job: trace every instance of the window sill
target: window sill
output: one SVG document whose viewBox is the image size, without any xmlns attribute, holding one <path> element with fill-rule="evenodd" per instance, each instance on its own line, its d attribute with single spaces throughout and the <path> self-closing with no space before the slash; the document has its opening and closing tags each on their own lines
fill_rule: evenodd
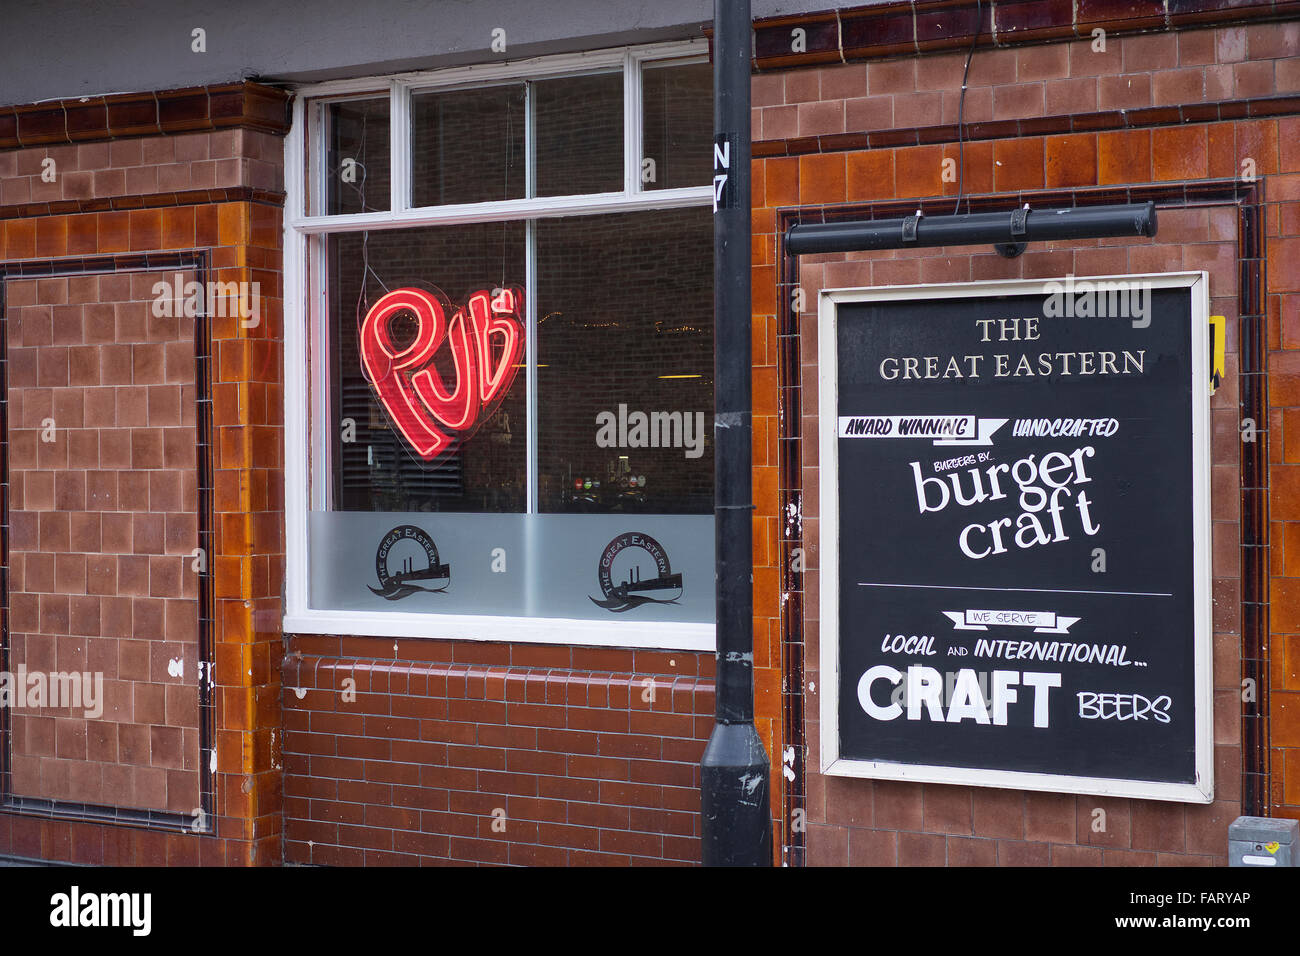
<svg viewBox="0 0 1300 956">
<path fill-rule="evenodd" d="M 308 609 L 284 615 L 283 630 L 285 634 L 321 634 L 343 636 L 368 636 L 466 641 L 485 641 L 649 649 L 712 651 L 716 648 L 715 627 L 712 623 L 610 622 L 570 619 L 428 614 L 400 612 L 364 612 Z"/>
</svg>

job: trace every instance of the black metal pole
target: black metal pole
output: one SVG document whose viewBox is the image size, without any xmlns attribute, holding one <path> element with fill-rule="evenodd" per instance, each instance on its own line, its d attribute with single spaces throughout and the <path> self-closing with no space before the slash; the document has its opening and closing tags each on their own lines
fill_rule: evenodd
<svg viewBox="0 0 1300 956">
<path fill-rule="evenodd" d="M 754 725 L 752 618 L 751 342 L 750 75 L 752 22 L 750 0 L 714 0 L 714 101 L 715 435 L 716 634 L 716 723 L 702 759 L 702 860 L 708 866 L 769 866 L 772 862 L 768 759 Z"/>
</svg>

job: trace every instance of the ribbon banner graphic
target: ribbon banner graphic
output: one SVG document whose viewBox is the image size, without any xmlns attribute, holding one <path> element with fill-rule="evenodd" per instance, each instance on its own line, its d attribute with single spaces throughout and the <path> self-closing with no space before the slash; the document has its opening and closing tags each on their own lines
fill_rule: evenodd
<svg viewBox="0 0 1300 956">
<path fill-rule="evenodd" d="M 1005 418 L 980 418 L 971 414 L 953 415 L 881 415 L 839 416 L 839 438 L 912 439 L 927 439 L 937 446 L 991 446 L 993 435 L 1009 420 Z"/>
<path fill-rule="evenodd" d="M 1071 626 L 1079 621 L 1081 617 L 1069 617 L 1046 611 L 973 610 L 969 609 L 964 611 L 943 611 L 942 613 L 951 620 L 956 630 L 987 630 L 990 625 L 997 626 L 1032 627 L 1036 633 L 1066 634 Z"/>
</svg>

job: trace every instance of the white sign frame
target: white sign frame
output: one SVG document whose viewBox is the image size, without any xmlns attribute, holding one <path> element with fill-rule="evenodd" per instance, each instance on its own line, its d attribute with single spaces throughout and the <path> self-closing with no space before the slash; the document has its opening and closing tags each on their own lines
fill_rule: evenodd
<svg viewBox="0 0 1300 956">
<path fill-rule="evenodd" d="M 1207 330 L 1209 317 L 1208 272 L 1069 277 L 1074 281 L 1144 282 L 1154 289 L 1185 288 L 1189 291 L 1192 332 L 1192 491 L 1194 607 L 1194 726 L 1196 783 L 1178 783 L 860 760 L 841 757 L 838 714 L 840 689 L 839 652 L 838 382 L 836 356 L 839 305 L 843 304 L 924 299 L 970 298 L 1030 294 L 1045 295 L 1069 281 L 1066 277 L 1025 280 L 996 280 L 964 283 L 821 290 L 818 308 L 818 427 L 821 564 L 820 569 L 820 768 L 824 775 L 1134 798 L 1205 804 L 1213 802 L 1212 571 L 1211 567 L 1209 363 Z M 1048 283 L 1061 284 L 1048 291 Z"/>
</svg>

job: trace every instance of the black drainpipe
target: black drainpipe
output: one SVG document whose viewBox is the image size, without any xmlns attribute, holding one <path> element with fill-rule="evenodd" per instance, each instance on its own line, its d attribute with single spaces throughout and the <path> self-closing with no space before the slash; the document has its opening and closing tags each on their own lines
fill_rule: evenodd
<svg viewBox="0 0 1300 956">
<path fill-rule="evenodd" d="M 752 21 L 750 0 L 714 0 L 714 146 L 715 434 L 716 652 L 716 722 L 701 763 L 702 815 L 702 862 L 707 866 L 770 866 L 772 862 L 768 759 L 754 725 L 752 618 L 751 334 L 750 91 Z"/>
</svg>

